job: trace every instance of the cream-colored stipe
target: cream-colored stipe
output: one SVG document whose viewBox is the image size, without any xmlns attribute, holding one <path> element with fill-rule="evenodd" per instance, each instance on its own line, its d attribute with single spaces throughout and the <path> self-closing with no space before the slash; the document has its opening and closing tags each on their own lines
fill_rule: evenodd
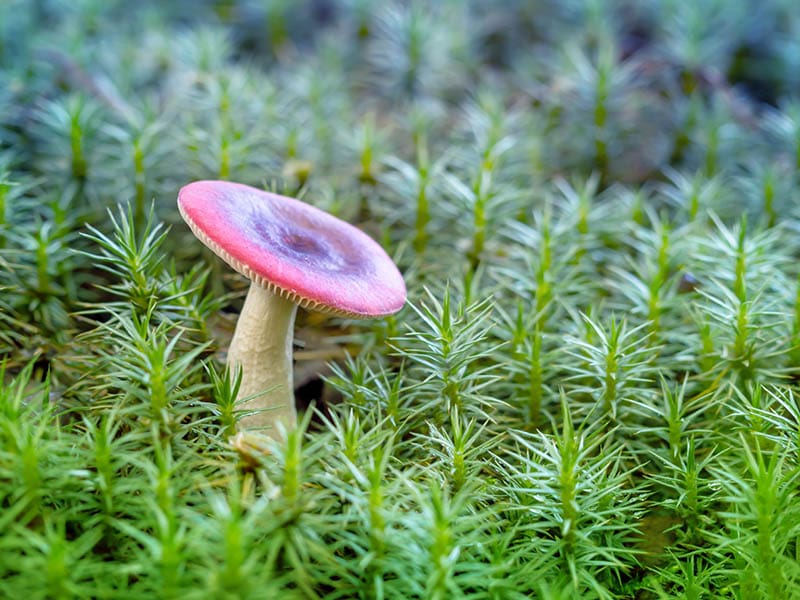
<svg viewBox="0 0 800 600">
<path fill-rule="evenodd" d="M 296 425 L 296 413 L 294 402 L 292 354 L 294 324 L 297 307 L 295 303 L 278 295 L 254 282 L 250 286 L 228 353 L 228 365 L 230 369 L 242 368 L 242 380 L 238 400 L 257 394 L 258 396 L 239 405 L 243 409 L 264 409 L 263 412 L 244 418 L 240 423 L 240 429 L 251 430 L 264 428 L 266 434 L 276 438 L 278 434 L 277 422 L 281 422 L 287 429 Z"/>
</svg>

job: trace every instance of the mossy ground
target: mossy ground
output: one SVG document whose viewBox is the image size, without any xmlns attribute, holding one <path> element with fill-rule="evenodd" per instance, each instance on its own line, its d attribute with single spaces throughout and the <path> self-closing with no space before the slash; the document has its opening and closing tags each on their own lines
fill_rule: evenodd
<svg viewBox="0 0 800 600">
<path fill-rule="evenodd" d="M 788 1 L 360 1 L 356 0 L 148 2 L 7 0 L 0 5 L 0 583 L 1 598 L 697 598 L 800 599 L 800 402 L 797 397 L 800 360 L 800 12 Z M 395 317 L 369 322 L 300 315 L 295 359 L 303 419 L 281 444 L 235 438 L 237 412 L 223 358 L 247 284 L 195 241 L 176 213 L 177 189 L 194 179 L 227 179 L 295 195 L 367 230 L 397 260 L 409 288 L 409 304 Z"/>
</svg>

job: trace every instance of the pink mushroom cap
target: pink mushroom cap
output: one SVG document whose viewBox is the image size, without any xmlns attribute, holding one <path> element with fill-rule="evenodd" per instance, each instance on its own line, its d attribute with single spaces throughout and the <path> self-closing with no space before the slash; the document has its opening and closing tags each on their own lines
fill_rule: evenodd
<svg viewBox="0 0 800 600">
<path fill-rule="evenodd" d="M 317 208 L 295 199 L 263 191 L 246 185 L 222 181 L 198 181 L 181 188 L 178 197 L 179 211 L 197 238 L 237 271 L 256 283 L 306 308 L 342 316 L 377 317 L 393 314 L 402 308 L 406 299 L 405 283 L 394 262 L 376 242 L 357 228 Z"/>
</svg>

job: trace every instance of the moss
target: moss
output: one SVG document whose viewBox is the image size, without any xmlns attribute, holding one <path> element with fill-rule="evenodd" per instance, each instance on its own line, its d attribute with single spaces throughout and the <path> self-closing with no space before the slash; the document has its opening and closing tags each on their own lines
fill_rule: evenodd
<svg viewBox="0 0 800 600">
<path fill-rule="evenodd" d="M 0 534 L 0 596 L 17 598 L 216 597 L 276 598 L 792 598 L 800 596 L 798 560 L 800 409 L 798 401 L 800 121 L 796 62 L 800 17 L 786 2 L 533 2 L 317 1 L 262 3 L 245 0 L 156 3 L 7 1 L 0 3 Z M 304 416 L 283 444 L 236 435 L 235 381 L 223 361 L 245 286 L 192 239 L 176 212 L 177 190 L 190 180 L 224 178 L 296 196 L 361 226 L 392 254 L 406 277 L 410 303 L 399 315 L 372 324 L 299 315 L 297 360 L 302 363 Z"/>
</svg>

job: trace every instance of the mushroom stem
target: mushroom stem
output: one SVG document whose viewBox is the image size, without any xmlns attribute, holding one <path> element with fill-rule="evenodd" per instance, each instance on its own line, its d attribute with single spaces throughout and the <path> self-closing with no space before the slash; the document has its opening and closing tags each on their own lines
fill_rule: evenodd
<svg viewBox="0 0 800 600">
<path fill-rule="evenodd" d="M 277 422 L 281 422 L 286 428 L 292 428 L 296 423 L 296 413 L 294 402 L 292 349 L 293 345 L 293 333 L 297 304 L 255 283 L 251 284 L 228 351 L 228 365 L 232 370 L 239 366 L 242 371 L 242 378 L 237 400 L 256 396 L 240 404 L 241 409 L 260 411 L 245 417 L 238 423 L 241 429 L 262 429 L 273 438 L 278 436 Z"/>
</svg>

